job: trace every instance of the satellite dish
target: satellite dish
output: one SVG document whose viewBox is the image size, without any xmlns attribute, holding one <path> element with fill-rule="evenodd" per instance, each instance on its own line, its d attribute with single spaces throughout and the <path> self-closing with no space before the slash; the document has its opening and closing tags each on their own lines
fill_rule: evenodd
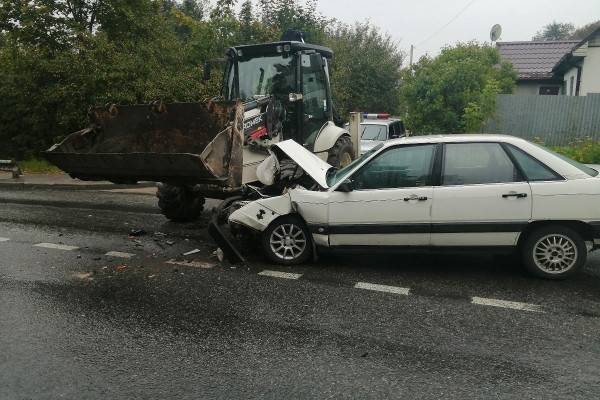
<svg viewBox="0 0 600 400">
<path fill-rule="evenodd" d="M 500 37 L 502 32 L 502 29 L 500 24 L 497 24 L 493 25 L 490 31 L 490 38 L 492 42 L 496 42 Z"/>
</svg>

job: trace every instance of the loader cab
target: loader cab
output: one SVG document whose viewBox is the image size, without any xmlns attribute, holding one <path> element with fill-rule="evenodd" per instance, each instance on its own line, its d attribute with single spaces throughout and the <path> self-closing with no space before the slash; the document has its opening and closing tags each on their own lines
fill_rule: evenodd
<svg viewBox="0 0 600 400">
<path fill-rule="evenodd" d="M 276 100 L 276 107 L 280 107 L 283 125 L 283 139 L 293 139 L 309 150 L 313 150 L 316 137 L 323 126 L 333 118 L 328 64 L 332 56 L 332 51 L 325 47 L 293 41 L 286 41 L 265 44 L 231 47 L 227 54 L 228 61 L 223 81 L 223 95 L 226 99 L 247 101 L 273 95 Z"/>
</svg>

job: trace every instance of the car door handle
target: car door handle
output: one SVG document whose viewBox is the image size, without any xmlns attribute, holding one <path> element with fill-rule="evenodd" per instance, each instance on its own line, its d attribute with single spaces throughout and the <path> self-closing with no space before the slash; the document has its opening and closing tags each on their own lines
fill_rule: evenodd
<svg viewBox="0 0 600 400">
<path fill-rule="evenodd" d="M 520 198 L 526 198 L 527 196 L 527 194 L 525 193 L 520 193 L 512 192 L 510 193 L 502 194 L 502 198 L 507 198 L 511 197 Z"/>
<path fill-rule="evenodd" d="M 412 195 L 408 197 L 406 197 L 402 200 L 406 201 L 415 200 L 421 201 L 425 201 L 429 198 L 426 196 L 422 196 Z"/>
</svg>

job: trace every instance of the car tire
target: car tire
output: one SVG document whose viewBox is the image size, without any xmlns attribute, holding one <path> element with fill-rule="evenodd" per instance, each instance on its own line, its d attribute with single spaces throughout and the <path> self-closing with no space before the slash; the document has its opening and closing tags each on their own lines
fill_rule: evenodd
<svg viewBox="0 0 600 400">
<path fill-rule="evenodd" d="M 581 235 L 577 232 L 569 227 L 558 225 L 550 225 L 535 230 L 528 235 L 524 241 L 521 248 L 521 252 L 523 263 L 528 272 L 535 276 L 547 279 L 564 279 L 574 274 L 585 265 L 587 257 L 587 250 L 585 242 Z"/>
<path fill-rule="evenodd" d="M 190 188 L 186 186 L 181 186 L 159 183 L 157 189 L 158 205 L 165 217 L 174 222 L 189 222 L 197 220 L 201 215 L 204 206 L 205 198 L 197 194 Z"/>
<path fill-rule="evenodd" d="M 271 223 L 267 229 L 262 234 L 262 244 L 265 254 L 269 260 L 275 263 L 283 265 L 293 265 L 300 264 L 308 260 L 312 253 L 312 243 L 310 233 L 305 224 L 300 218 L 292 215 L 288 215 L 277 219 Z"/>
<path fill-rule="evenodd" d="M 342 135 L 337 141 L 334 146 L 330 149 L 327 162 L 331 165 L 337 168 L 341 168 L 349 164 L 354 158 L 354 149 L 350 137 L 346 135 Z"/>
</svg>

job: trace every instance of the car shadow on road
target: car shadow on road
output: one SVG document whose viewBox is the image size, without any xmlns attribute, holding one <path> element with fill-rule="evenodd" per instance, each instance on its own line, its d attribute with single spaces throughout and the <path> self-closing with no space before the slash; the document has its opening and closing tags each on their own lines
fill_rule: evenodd
<svg viewBox="0 0 600 400">
<path fill-rule="evenodd" d="M 584 269 L 566 280 L 546 280 L 529 276 L 520 263 L 518 257 L 510 255 L 468 254 L 327 254 L 305 269 L 305 273 L 315 277 L 324 273 L 328 274 L 330 281 L 344 279 L 407 287 L 411 288 L 411 294 L 438 295 L 455 298 L 469 298 L 473 296 L 488 296 L 522 301 L 529 300 L 537 302 L 543 301 L 556 302 L 562 301 L 573 302 L 569 299 L 587 300 L 597 304 L 600 311 L 600 277 Z"/>
</svg>

